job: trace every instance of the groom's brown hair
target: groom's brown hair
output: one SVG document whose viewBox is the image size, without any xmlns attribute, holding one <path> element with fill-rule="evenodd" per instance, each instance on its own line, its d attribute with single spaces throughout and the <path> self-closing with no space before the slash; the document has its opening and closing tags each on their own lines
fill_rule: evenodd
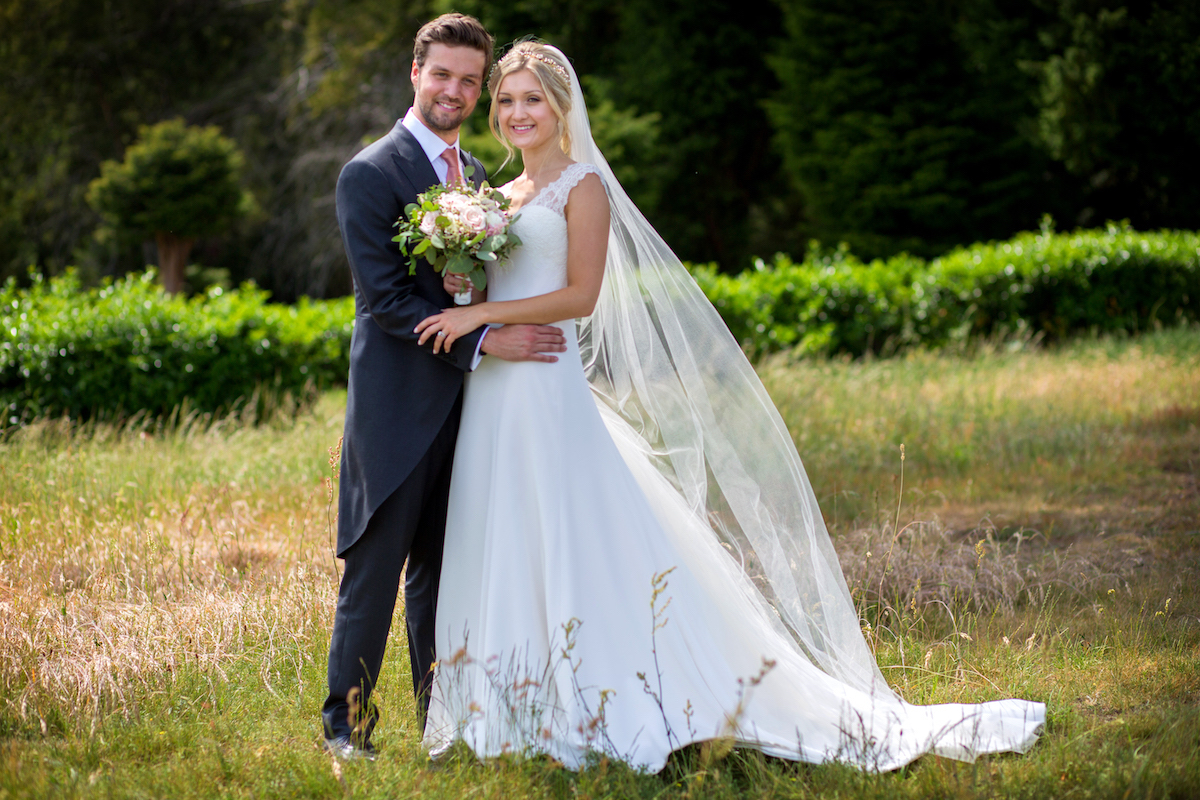
<svg viewBox="0 0 1200 800">
<path fill-rule="evenodd" d="M 485 53 L 484 77 L 486 81 L 493 60 L 494 45 L 493 38 L 476 18 L 459 13 L 448 13 L 440 16 L 421 27 L 414 40 L 414 60 L 419 68 L 424 66 L 429 47 L 433 44 L 470 47 Z"/>
</svg>

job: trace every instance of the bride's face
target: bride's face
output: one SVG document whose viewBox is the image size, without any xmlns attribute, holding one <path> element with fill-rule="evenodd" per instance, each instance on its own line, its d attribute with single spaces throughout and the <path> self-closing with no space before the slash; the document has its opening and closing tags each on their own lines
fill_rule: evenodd
<svg viewBox="0 0 1200 800">
<path fill-rule="evenodd" d="M 529 70 L 523 69 L 505 77 L 497 89 L 495 100 L 498 109 L 497 116 L 499 127 L 515 148 L 522 150 L 538 149 L 555 140 L 559 134 L 558 120 L 539 81 Z"/>
</svg>

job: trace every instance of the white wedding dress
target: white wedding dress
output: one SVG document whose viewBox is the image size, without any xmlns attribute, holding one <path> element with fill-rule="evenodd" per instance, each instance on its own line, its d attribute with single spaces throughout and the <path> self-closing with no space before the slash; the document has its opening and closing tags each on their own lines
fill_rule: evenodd
<svg viewBox="0 0 1200 800">
<path fill-rule="evenodd" d="M 437 613 L 437 668 L 424 745 L 436 757 L 460 739 L 480 758 L 506 753 L 549 755 L 576 769 L 592 754 L 604 754 L 652 771 L 661 769 L 671 751 L 692 742 L 724 738 L 775 756 L 812 762 L 839 760 L 877 771 L 896 768 L 927 752 L 968 760 L 981 753 L 1028 749 L 1039 735 L 1046 711 L 1041 703 L 1007 699 L 976 705 L 915 706 L 903 702 L 878 679 L 870 690 L 834 678 L 813 663 L 732 555 L 654 464 L 638 434 L 593 395 L 581 363 L 574 320 L 560 322 L 569 349 L 553 364 L 487 359 L 468 377 L 454 466 Z M 489 300 L 509 300 L 546 293 L 566 286 L 567 231 L 563 210 L 570 191 L 594 166 L 575 163 L 521 210 L 515 228 L 523 243 L 509 262 L 488 271 Z"/>
</svg>

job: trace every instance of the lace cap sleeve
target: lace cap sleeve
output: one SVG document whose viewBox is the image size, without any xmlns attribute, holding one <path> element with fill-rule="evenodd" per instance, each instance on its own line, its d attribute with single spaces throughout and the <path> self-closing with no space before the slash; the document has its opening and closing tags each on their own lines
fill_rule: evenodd
<svg viewBox="0 0 1200 800">
<path fill-rule="evenodd" d="M 535 201 L 538 205 L 544 205 L 562 216 L 571 191 L 581 180 L 589 174 L 601 174 L 598 168 L 594 165 L 586 163 L 573 163 L 564 169 L 560 175 L 538 195 Z"/>
</svg>

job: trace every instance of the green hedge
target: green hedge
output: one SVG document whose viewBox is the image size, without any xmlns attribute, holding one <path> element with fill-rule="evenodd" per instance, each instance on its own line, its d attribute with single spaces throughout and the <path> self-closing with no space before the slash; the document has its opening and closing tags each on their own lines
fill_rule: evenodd
<svg viewBox="0 0 1200 800">
<path fill-rule="evenodd" d="M 864 264 L 842 248 L 834 253 L 814 247 L 802 263 L 779 254 L 770 266 L 759 259 L 753 270 L 733 276 L 719 274 L 714 265 L 693 266 L 693 273 L 736 337 L 752 355 L 793 348 L 804 353 L 884 353 L 915 344 L 936 347 L 952 341 L 1016 331 L 1044 334 L 1050 341 L 1083 331 L 1134 332 L 1160 323 L 1168 325 L 1200 319 L 1200 233 L 1169 231 L 1139 233 L 1124 225 L 1110 225 L 1107 229 L 1056 233 L 1049 229 L 1021 234 L 1010 240 L 958 249 L 930 262 L 906 254 Z"/>
<path fill-rule="evenodd" d="M 32 287 L 20 290 L 11 279 L 0 290 L 0 403 L 5 410 L 2 427 L 19 423 L 37 416 L 67 414 L 81 420 L 98 414 L 121 415 L 144 410 L 155 415 L 169 414 L 186 400 L 188 407 L 202 411 L 221 411 L 254 397 L 263 402 L 289 394 L 301 400 L 315 390 L 345 382 L 354 311 L 352 297 L 334 301 L 303 301 L 293 306 L 267 303 L 267 293 L 249 284 L 228 292 L 217 288 L 190 299 L 165 294 L 155 281 L 154 272 L 149 272 L 84 290 L 73 272 L 46 281 L 34 274 Z"/>
<path fill-rule="evenodd" d="M 720 275 L 712 265 L 692 268 L 699 282 L 742 345 L 755 356 L 788 348 L 803 353 L 885 353 L 916 344 L 932 346 L 1019 330 L 1057 339 L 1082 331 L 1115 332 L 1200 320 L 1200 233 L 1167 231 L 1142 234 L 1115 224 L 1105 229 L 1058 234 L 1048 229 L 1001 242 L 960 249 L 930 262 L 906 255 L 863 263 L 847 252 L 813 249 L 800 264 L 783 255 L 737 276 Z M 35 275 L 30 289 L 19 289 L 11 279 L 0 290 L 0 429 L 42 415 L 68 414 L 75 418 L 145 412 L 162 416 L 183 405 L 202 411 L 221 411 L 256 396 L 261 403 L 288 394 L 299 399 L 346 380 L 353 318 L 353 298 L 283 305 L 267 303 L 267 294 L 250 284 L 229 292 L 215 288 L 191 300 L 164 294 L 150 272 L 84 290 L 72 272 L 46 281 Z"/>
</svg>

